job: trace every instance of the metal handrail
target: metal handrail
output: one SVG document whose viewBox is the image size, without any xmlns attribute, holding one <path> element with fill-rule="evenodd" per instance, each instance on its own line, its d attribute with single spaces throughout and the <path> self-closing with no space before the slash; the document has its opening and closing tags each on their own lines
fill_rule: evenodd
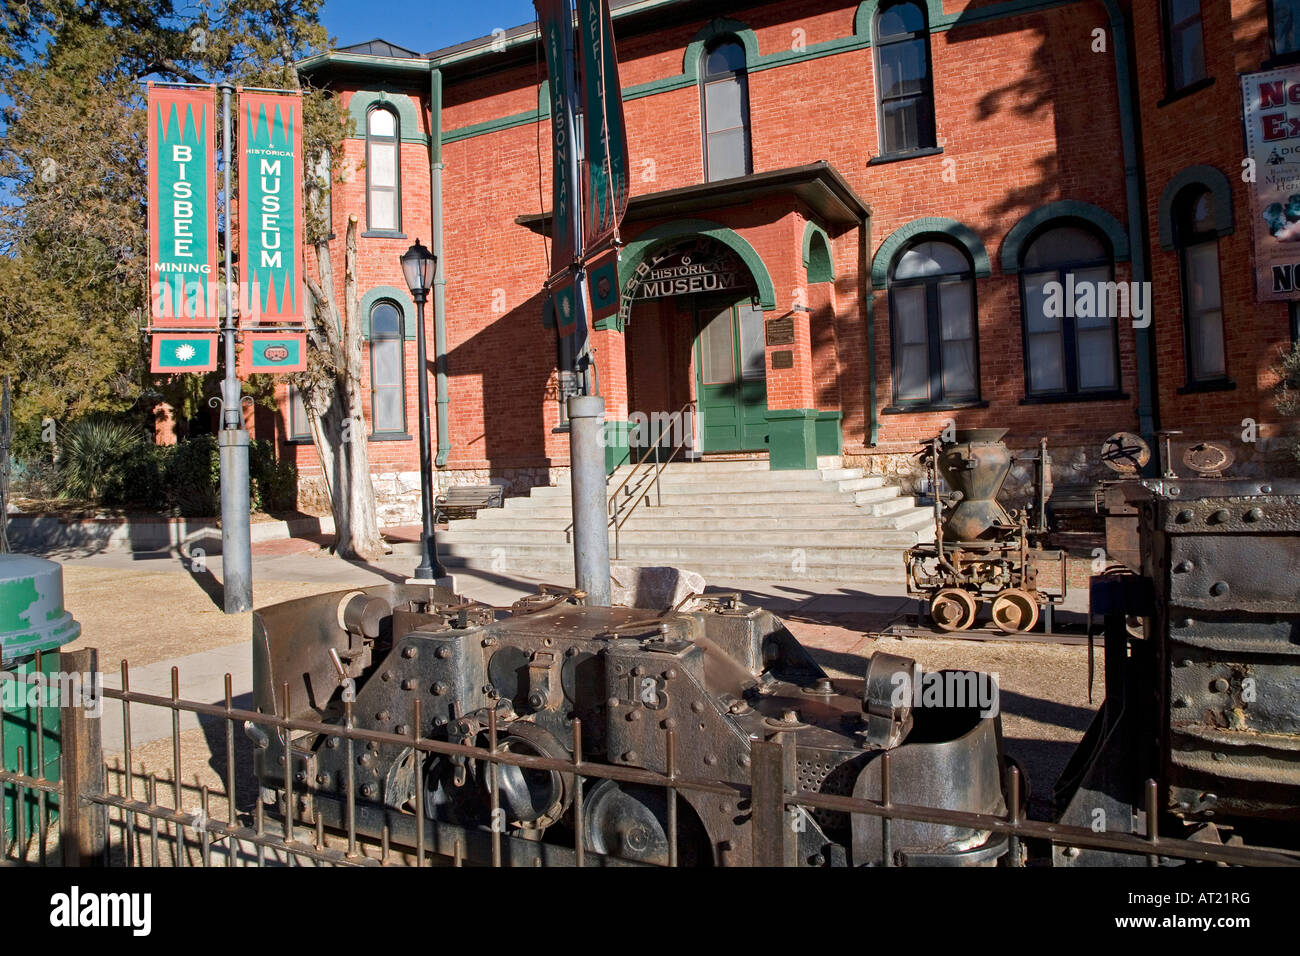
<svg viewBox="0 0 1300 956">
<path fill-rule="evenodd" d="M 644 499 L 652 486 L 656 492 L 657 505 L 663 505 L 660 486 L 660 476 L 664 468 L 673 461 L 685 445 L 686 438 L 672 446 L 672 450 L 667 459 L 661 462 L 660 456 L 662 433 L 654 437 L 652 448 L 647 449 L 628 474 L 609 497 L 607 504 L 607 511 L 612 510 L 608 520 L 613 527 L 615 536 L 614 558 L 620 557 L 620 530 L 622 526 Z M 620 502 L 619 494 L 637 475 L 643 465 L 647 463 L 653 453 L 653 481 L 639 491 L 624 515 Z M 678 418 L 697 404 L 696 399 L 690 399 L 675 414 Z"/>
</svg>

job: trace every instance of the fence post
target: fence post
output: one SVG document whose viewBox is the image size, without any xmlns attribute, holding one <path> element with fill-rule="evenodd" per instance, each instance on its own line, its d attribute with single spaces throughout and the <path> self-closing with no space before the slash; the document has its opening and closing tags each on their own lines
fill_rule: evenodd
<svg viewBox="0 0 1300 956">
<path fill-rule="evenodd" d="M 790 826 L 785 806 L 787 788 L 793 793 L 794 746 L 786 740 L 788 733 L 781 732 L 771 735 L 769 740 L 751 740 L 751 779 L 753 867 L 797 866 L 797 835 Z"/>
<path fill-rule="evenodd" d="M 106 774 L 102 756 L 101 721 L 90 715 L 83 700 L 60 700 L 61 756 L 60 839 L 63 866 L 94 866 L 101 862 L 107 846 L 107 807 L 92 801 L 90 795 L 103 794 L 106 788 Z M 60 666 L 64 673 L 89 675 L 92 681 L 99 672 L 97 649 L 83 649 L 60 653 Z M 88 688 L 83 679 L 83 695 L 94 690 L 93 682 Z"/>
</svg>

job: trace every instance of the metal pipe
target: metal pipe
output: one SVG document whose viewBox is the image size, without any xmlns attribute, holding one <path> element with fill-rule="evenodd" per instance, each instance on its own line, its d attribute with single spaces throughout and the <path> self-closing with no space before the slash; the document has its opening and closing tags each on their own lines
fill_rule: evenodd
<svg viewBox="0 0 1300 956">
<path fill-rule="evenodd" d="M 605 402 L 600 396 L 583 395 L 569 397 L 572 508 L 574 519 L 574 559 L 576 587 L 586 593 L 588 605 L 609 606 L 611 599 L 608 518 L 602 436 Z"/>
<path fill-rule="evenodd" d="M 230 230 L 234 207 L 231 173 L 233 155 L 231 97 L 236 87 L 228 81 L 219 85 L 222 101 L 224 214 L 222 222 L 225 309 L 222 324 L 224 352 L 224 377 L 222 383 L 222 428 L 219 434 L 219 453 L 222 529 L 223 610 L 228 614 L 252 610 L 249 478 L 249 432 L 244 428 L 241 398 L 242 387 L 236 369 L 237 326 L 235 322 L 233 260 Z"/>
<path fill-rule="evenodd" d="M 419 416 L 419 443 L 422 520 L 420 562 L 414 572 L 414 578 L 422 580 L 434 580 L 447 577 L 447 572 L 438 559 L 434 524 L 432 483 L 433 479 L 431 455 L 425 322 L 425 306 L 427 291 L 415 293 L 415 302 L 417 313 L 417 385 Z"/>
<path fill-rule="evenodd" d="M 433 306 L 436 426 L 437 436 L 437 451 L 434 463 L 437 468 L 445 467 L 451 450 L 447 367 L 446 306 L 445 290 L 447 281 L 447 268 L 444 252 L 443 189 L 443 164 L 441 149 L 442 123 L 442 72 L 432 67 L 430 74 L 430 110 L 431 250 L 440 264 L 433 283 Z"/>
</svg>

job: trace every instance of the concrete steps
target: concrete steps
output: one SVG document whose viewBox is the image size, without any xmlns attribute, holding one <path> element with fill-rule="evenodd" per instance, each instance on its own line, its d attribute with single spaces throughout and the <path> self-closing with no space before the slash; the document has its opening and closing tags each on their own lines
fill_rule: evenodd
<svg viewBox="0 0 1300 956">
<path fill-rule="evenodd" d="M 807 579 L 844 582 L 901 581 L 903 550 L 933 537 L 930 511 L 879 476 L 864 475 L 861 469 L 845 468 L 839 458 L 826 458 L 810 471 L 770 471 L 767 460 L 741 459 L 664 465 L 656 489 L 646 468 L 620 488 L 632 470 L 625 466 L 609 477 L 608 489 L 618 492 L 623 508 L 641 499 L 619 527 L 617 557 L 611 530 L 611 557 L 618 564 L 670 565 L 700 572 L 709 582 Z M 563 577 L 572 575 L 571 492 L 567 479 L 552 487 L 533 488 L 529 495 L 507 499 L 503 508 L 480 511 L 476 519 L 454 521 L 439 535 L 440 555 L 447 566 Z"/>
</svg>

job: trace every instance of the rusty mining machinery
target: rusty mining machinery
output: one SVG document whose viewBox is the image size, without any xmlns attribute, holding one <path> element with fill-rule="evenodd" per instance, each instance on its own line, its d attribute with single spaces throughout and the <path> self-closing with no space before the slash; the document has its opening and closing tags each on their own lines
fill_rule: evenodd
<svg viewBox="0 0 1300 956">
<path fill-rule="evenodd" d="M 904 552 L 908 593 L 927 601 L 932 624 L 947 632 L 965 632 L 975 624 L 983 602 L 988 600 L 992 627 L 1005 635 L 1029 631 L 1065 597 L 1067 576 L 1065 552 L 1042 548 L 1041 539 L 1047 532 L 1046 506 L 1052 487 L 1046 440 L 1040 440 L 1037 457 L 1013 457 L 1003 440 L 1006 428 L 957 430 L 950 441 L 938 436 L 925 444 L 920 454 L 933 496 L 935 541 L 919 544 Z M 1034 499 L 1029 508 L 1008 512 L 998 500 L 1006 479 L 1017 460 L 1034 465 Z"/>
<path fill-rule="evenodd" d="M 999 715 L 968 698 L 965 706 L 919 707 L 899 682 L 920 680 L 915 660 L 879 652 L 869 659 L 863 679 L 830 678 L 777 618 L 730 595 L 708 595 L 668 611 L 584 605 L 580 591 L 542 592 L 505 609 L 468 603 L 439 587 L 394 584 L 304 598 L 260 610 L 254 615 L 254 697 L 259 711 L 339 726 L 349 724 L 391 736 L 364 743 L 329 733 L 296 733 L 286 746 L 285 732 L 248 725 L 264 801 L 281 817 L 290 798 L 300 819 L 342 829 L 350 816 L 356 833 L 412 847 L 423 827 L 425 845 L 446 856 L 487 863 L 493 854 L 506 865 L 571 864 L 580 845 L 587 865 L 604 863 L 747 865 L 757 858 L 750 762 L 758 743 L 784 737 L 800 789 L 879 801 L 885 773 L 894 802 L 1004 815 L 1006 773 Z M 1007 834 L 816 809 L 804 818 L 792 863 L 818 865 L 992 865 L 1009 851 Z M 672 803 L 648 775 L 671 772 L 683 780 L 711 781 L 712 789 L 680 788 Z M 575 759 L 617 770 L 617 778 L 586 777 L 581 798 L 575 794 Z M 425 738 L 447 744 L 450 752 L 430 754 L 410 745 L 413 719 Z M 521 757 L 519 766 L 477 758 L 484 748 Z"/>
</svg>

